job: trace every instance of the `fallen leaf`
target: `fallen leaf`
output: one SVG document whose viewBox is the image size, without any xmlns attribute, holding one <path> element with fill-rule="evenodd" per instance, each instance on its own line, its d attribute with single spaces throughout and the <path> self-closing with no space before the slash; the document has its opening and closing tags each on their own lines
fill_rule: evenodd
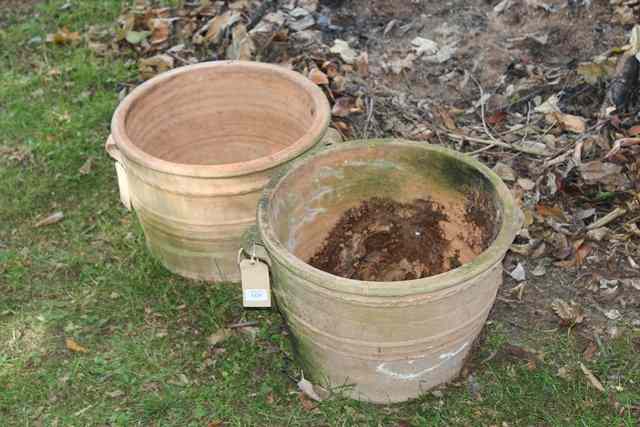
<svg viewBox="0 0 640 427">
<path fill-rule="evenodd" d="M 559 377 L 566 380 L 567 379 L 569 379 L 570 375 L 570 370 L 565 366 L 559 368 L 556 374 Z"/>
<path fill-rule="evenodd" d="M 516 267 L 513 271 L 509 273 L 512 278 L 517 281 L 520 282 L 524 281 L 526 278 L 526 273 L 524 267 L 521 262 Z"/>
<path fill-rule="evenodd" d="M 602 384 L 588 368 L 581 362 L 580 363 L 580 367 L 582 371 L 585 375 L 589 381 L 591 385 L 599 391 L 603 393 L 605 393 L 605 389 Z"/>
<path fill-rule="evenodd" d="M 490 125 L 495 126 L 502 124 L 506 119 L 508 115 L 505 111 L 498 111 L 486 117 L 486 123 Z"/>
<path fill-rule="evenodd" d="M 516 180 L 516 175 L 512 168 L 508 165 L 499 161 L 493 168 L 493 171 L 501 178 L 505 181 L 511 182 Z"/>
<path fill-rule="evenodd" d="M 499 14 L 503 12 L 512 6 L 513 0 L 502 0 L 496 5 L 495 5 L 493 9 L 494 13 Z"/>
<path fill-rule="evenodd" d="M 560 261 L 553 264 L 563 268 L 571 268 L 578 267 L 584 264 L 584 262 L 594 247 L 588 243 L 584 243 L 584 240 L 580 240 L 574 243 L 575 255 L 572 259 L 564 261 Z"/>
<path fill-rule="evenodd" d="M 345 63 L 349 64 L 353 64 L 357 60 L 358 56 L 357 52 L 351 48 L 347 42 L 340 39 L 335 39 L 333 45 L 330 50 L 331 53 L 338 54 Z"/>
<path fill-rule="evenodd" d="M 640 125 L 635 125 L 633 126 L 627 130 L 627 135 L 630 137 L 635 137 L 639 135 L 640 135 Z"/>
<path fill-rule="evenodd" d="M 202 40 L 211 43 L 218 44 L 221 42 L 226 30 L 232 23 L 237 22 L 239 16 L 228 11 L 222 15 L 220 15 L 215 17 L 207 23 L 205 27 L 207 30 L 206 34 Z M 196 41 L 194 39 L 194 44 Z"/>
<path fill-rule="evenodd" d="M 337 64 L 333 61 L 325 61 L 322 66 L 322 68 L 328 77 L 334 79 L 337 75 L 338 77 L 339 71 L 338 64 Z"/>
<path fill-rule="evenodd" d="M 536 277 L 540 277 L 545 275 L 546 273 L 546 269 L 543 264 L 538 264 L 531 272 L 531 274 Z"/>
<path fill-rule="evenodd" d="M 320 401 L 324 400 L 315 390 L 314 385 L 302 376 L 301 380 L 297 384 L 300 391 L 310 398 L 316 401 Z"/>
<path fill-rule="evenodd" d="M 448 129 L 452 131 L 457 129 L 457 126 L 450 112 L 443 108 L 437 108 L 436 113 L 440 118 L 442 122 L 445 126 Z"/>
<path fill-rule="evenodd" d="M 539 113 L 548 114 L 554 113 L 556 112 L 560 112 L 559 103 L 559 98 L 557 95 L 553 95 L 544 102 L 535 108 L 534 111 Z"/>
<path fill-rule="evenodd" d="M 161 54 L 149 58 L 145 58 L 140 60 L 138 65 L 140 73 L 142 79 L 150 79 L 156 75 L 168 70 L 174 67 L 174 59 L 170 56 L 166 54 Z"/>
<path fill-rule="evenodd" d="M 517 178 L 517 183 L 522 189 L 526 191 L 530 191 L 534 189 L 535 187 L 535 182 L 527 178 Z"/>
<path fill-rule="evenodd" d="M 74 339 L 70 338 L 65 339 L 65 344 L 68 350 L 72 352 L 84 353 L 88 353 L 88 350 L 84 347 L 77 343 Z"/>
<path fill-rule="evenodd" d="M 340 94 L 344 92 L 346 85 L 346 79 L 344 76 L 338 75 L 332 79 L 330 87 L 332 92 L 336 94 Z"/>
<path fill-rule="evenodd" d="M 299 7 L 294 9 L 289 13 L 291 17 L 289 20 L 288 25 L 291 30 L 297 32 L 306 30 L 310 28 L 315 25 L 315 17 L 303 8 Z"/>
<path fill-rule="evenodd" d="M 572 300 L 570 304 L 560 298 L 556 298 L 552 303 L 551 306 L 556 315 L 563 321 L 563 323 L 571 326 L 582 323 L 584 320 L 584 309 Z"/>
<path fill-rule="evenodd" d="M 605 227 L 602 227 L 594 229 L 587 231 L 586 235 L 588 239 L 599 242 L 605 239 L 612 234 L 611 230 Z"/>
<path fill-rule="evenodd" d="M 151 33 L 150 31 L 128 31 L 125 37 L 126 41 L 133 45 L 137 45 L 141 43 L 147 39 Z"/>
<path fill-rule="evenodd" d="M 47 36 L 47 42 L 51 42 L 58 45 L 65 45 L 75 43 L 81 40 L 81 36 L 79 32 L 73 32 L 69 31 L 67 27 L 63 27 L 56 32 Z"/>
<path fill-rule="evenodd" d="M 214 346 L 218 344 L 223 341 L 231 335 L 231 331 L 228 329 L 224 328 L 217 331 L 210 335 L 207 339 L 209 345 Z"/>
<path fill-rule="evenodd" d="M 36 228 L 57 223 L 63 220 L 64 219 L 64 215 L 62 211 L 58 211 L 51 214 L 37 222 L 34 226 Z"/>
<path fill-rule="evenodd" d="M 602 183 L 611 182 L 612 180 L 616 181 L 622 172 L 622 166 L 610 162 L 594 161 L 581 164 L 579 168 L 582 178 L 589 183 Z"/>
<path fill-rule="evenodd" d="M 327 85 L 329 84 L 329 80 L 326 74 L 318 69 L 314 67 L 309 73 L 309 79 L 318 85 Z"/>
<path fill-rule="evenodd" d="M 552 123 L 557 122 L 561 125 L 563 129 L 574 133 L 581 134 L 586 131 L 586 119 L 582 117 L 564 113 L 558 112 L 552 112 L 547 117 L 547 121 Z"/>
<path fill-rule="evenodd" d="M 390 71 L 395 74 L 401 74 L 405 70 L 411 70 L 413 67 L 413 63 L 416 57 L 413 53 L 408 53 L 404 58 L 398 57 L 394 57 L 390 60 L 382 64 L 385 71 L 386 72 Z"/>
<path fill-rule="evenodd" d="M 595 342 L 591 341 L 590 341 L 588 345 L 583 352 L 583 356 L 586 361 L 590 361 L 593 360 L 594 356 L 598 349 L 598 347 Z"/>
<path fill-rule="evenodd" d="M 369 68 L 368 53 L 364 50 L 358 57 L 356 60 L 356 68 L 361 77 L 362 77 L 366 78 L 369 74 Z"/>
<path fill-rule="evenodd" d="M 151 37 L 150 41 L 152 45 L 159 45 L 164 43 L 168 41 L 171 31 L 172 20 L 168 19 L 158 19 L 160 18 L 151 20 L 151 29 L 152 27 Z"/>
<path fill-rule="evenodd" d="M 423 54 L 432 55 L 438 52 L 439 48 L 437 43 L 429 39 L 421 37 L 415 37 L 411 42 L 415 50 L 418 57 L 422 56 Z"/>
<path fill-rule="evenodd" d="M 337 99 L 332 109 L 332 115 L 339 117 L 345 117 L 352 113 L 362 112 L 362 108 L 358 104 L 357 99 L 349 96 L 345 96 Z"/>
<path fill-rule="evenodd" d="M 602 64 L 590 63 L 579 63 L 577 69 L 577 73 L 584 78 L 586 82 L 593 85 L 597 84 L 599 80 L 608 77 L 608 71 L 606 67 Z"/>
<path fill-rule="evenodd" d="M 610 320 L 619 320 L 622 316 L 622 315 L 619 310 L 615 309 L 609 309 L 611 310 L 606 310 L 602 313 Z"/>
<path fill-rule="evenodd" d="M 537 214 L 544 218 L 549 217 L 553 218 L 560 221 L 566 221 L 566 216 L 563 211 L 561 207 L 557 206 L 551 206 L 543 204 L 536 204 L 535 210 Z"/>
<path fill-rule="evenodd" d="M 228 60 L 240 60 L 247 61 L 252 59 L 256 48 L 254 43 L 247 31 L 246 26 L 242 24 L 238 24 L 233 27 L 232 34 L 232 42 L 228 47 L 226 53 Z"/>
<path fill-rule="evenodd" d="M 81 167 L 79 170 L 80 175 L 86 175 L 90 173 L 92 169 L 94 160 L 94 157 L 90 156 Z"/>
<path fill-rule="evenodd" d="M 299 400 L 303 407 L 306 411 L 310 411 L 314 410 L 317 406 L 317 404 L 313 401 L 307 397 L 305 393 L 301 391 L 298 396 Z"/>
</svg>

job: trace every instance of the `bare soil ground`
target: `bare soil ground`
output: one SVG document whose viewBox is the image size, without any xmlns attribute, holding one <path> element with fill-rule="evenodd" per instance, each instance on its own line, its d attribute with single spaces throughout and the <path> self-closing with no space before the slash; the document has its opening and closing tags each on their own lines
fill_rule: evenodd
<svg viewBox="0 0 640 427">
<path fill-rule="evenodd" d="M 576 2 L 557 1 L 537 2 L 516 1 L 501 13 L 495 12 L 498 1 L 369 1 L 321 1 L 320 11 L 339 29 L 324 32 L 325 41 L 329 46 L 334 38 L 345 39 L 355 50 L 368 52 L 368 77 L 353 80 L 362 87 L 351 88 L 352 93 L 360 92 L 369 95 L 371 109 L 365 114 L 348 117 L 356 137 L 395 136 L 419 139 L 425 135 L 424 129 L 478 127 L 483 126 L 479 107 L 480 86 L 486 95 L 486 118 L 501 113 L 519 116 L 523 122 L 535 97 L 545 99 L 552 94 L 562 92 L 562 111 L 584 117 L 590 123 L 596 123 L 598 112 L 605 100 L 605 83 L 585 84 L 576 71 L 579 64 L 627 43 L 628 29 L 619 23 L 612 6 L 607 1 L 593 1 L 589 6 Z M 569 269 L 555 266 L 549 257 L 532 258 L 511 254 L 505 262 L 505 270 L 510 271 L 521 261 L 528 273 L 525 282 L 518 282 L 507 275 L 491 317 L 508 321 L 515 336 L 525 329 L 559 329 L 558 318 L 550 306 L 556 298 L 575 302 L 586 311 L 587 321 L 577 327 L 586 336 L 616 334 L 616 310 L 620 311 L 629 323 L 638 322 L 639 291 L 628 282 L 614 281 L 638 275 L 607 257 L 607 245 L 596 246 L 586 264 Z M 417 58 L 398 74 L 389 71 L 389 64 L 407 57 L 412 51 L 412 41 L 417 37 L 427 38 L 441 45 L 453 45 L 457 52 L 444 63 L 427 62 Z M 506 158 L 519 176 L 536 178 L 540 161 L 527 156 L 503 153 L 480 155 L 483 161 L 491 165 Z M 459 112 L 454 116 L 455 127 L 447 126 L 445 110 Z M 427 132 L 427 140 L 451 145 L 447 139 Z M 543 275 L 534 276 L 529 273 L 540 265 L 547 271 Z M 463 145 L 453 144 L 459 150 Z"/>
</svg>

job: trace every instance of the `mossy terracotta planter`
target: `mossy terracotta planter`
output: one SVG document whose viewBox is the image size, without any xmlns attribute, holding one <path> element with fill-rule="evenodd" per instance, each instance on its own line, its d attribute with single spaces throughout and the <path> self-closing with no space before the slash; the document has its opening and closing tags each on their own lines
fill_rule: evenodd
<svg viewBox="0 0 640 427">
<path fill-rule="evenodd" d="M 467 355 L 484 324 L 502 280 L 502 260 L 521 224 L 521 215 L 507 187 L 491 170 L 469 157 L 440 147 L 399 140 L 376 140 L 345 143 L 296 162 L 266 188 L 258 208 L 258 231 L 271 259 L 272 286 L 277 305 L 288 323 L 305 376 L 326 387 L 351 386 L 344 389 L 352 398 L 378 403 L 398 402 L 416 397 L 433 387 L 453 379 L 459 372 Z M 405 203 L 420 197 L 437 200 L 452 212 L 464 204 L 470 193 L 487 195 L 487 207 L 495 219 L 493 237 L 487 249 L 469 262 L 445 273 L 417 280 L 389 282 L 369 282 L 346 279 L 323 272 L 306 263 L 322 244 L 329 231 L 345 211 L 372 197 L 385 197 Z"/>
<path fill-rule="evenodd" d="M 134 208 L 143 227 L 149 249 L 169 270 L 186 277 L 211 281 L 236 281 L 240 278 L 236 258 L 243 232 L 255 223 L 255 209 L 262 190 L 274 172 L 286 163 L 308 151 L 322 139 L 330 119 L 329 106 L 322 91 L 302 75 L 274 65 L 237 61 L 219 61 L 184 67 L 159 75 L 136 88 L 118 107 L 113 117 L 111 132 L 106 148 L 117 163 L 121 199 L 126 206 Z"/>
</svg>

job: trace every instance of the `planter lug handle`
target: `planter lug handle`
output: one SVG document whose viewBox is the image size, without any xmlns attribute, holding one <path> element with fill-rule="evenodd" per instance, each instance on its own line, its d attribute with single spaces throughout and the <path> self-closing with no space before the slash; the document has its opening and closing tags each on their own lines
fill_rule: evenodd
<svg viewBox="0 0 640 427">
<path fill-rule="evenodd" d="M 131 203 L 128 179 L 125 163 L 122 160 L 122 156 L 112 135 L 110 134 L 105 144 L 105 149 L 110 156 L 115 160 L 115 167 L 117 175 L 120 198 L 122 203 L 128 211 L 131 211 Z"/>
</svg>

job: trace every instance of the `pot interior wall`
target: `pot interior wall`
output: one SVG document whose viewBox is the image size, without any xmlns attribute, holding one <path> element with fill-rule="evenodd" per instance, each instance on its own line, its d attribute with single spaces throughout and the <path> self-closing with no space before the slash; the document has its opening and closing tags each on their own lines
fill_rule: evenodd
<svg viewBox="0 0 640 427">
<path fill-rule="evenodd" d="M 275 73 L 262 70 L 251 70 L 241 67 L 226 67 L 195 70 L 188 73 L 176 74 L 171 79 L 150 87 L 132 105 L 126 117 L 126 131 L 129 138 L 136 146 L 151 156 L 175 163 L 198 165 L 215 165 L 248 161 L 274 154 L 295 143 L 310 127 L 316 114 L 311 96 L 298 84 Z"/>
<path fill-rule="evenodd" d="M 328 234 L 346 211 L 360 205 L 362 201 L 377 197 L 387 198 L 402 203 L 410 203 L 417 199 L 431 200 L 440 205 L 447 216 L 447 220 L 439 222 L 450 244 L 450 251 L 459 251 L 459 259 L 463 265 L 479 254 L 478 247 L 480 240 L 483 251 L 494 240 L 501 224 L 501 214 L 494 188 L 488 179 L 477 169 L 445 153 L 408 145 L 376 145 L 370 146 L 363 144 L 362 148 L 332 151 L 316 157 L 296 169 L 281 182 L 273 194 L 269 210 L 270 219 L 279 240 L 291 252 L 306 263 L 322 247 Z"/>
</svg>

